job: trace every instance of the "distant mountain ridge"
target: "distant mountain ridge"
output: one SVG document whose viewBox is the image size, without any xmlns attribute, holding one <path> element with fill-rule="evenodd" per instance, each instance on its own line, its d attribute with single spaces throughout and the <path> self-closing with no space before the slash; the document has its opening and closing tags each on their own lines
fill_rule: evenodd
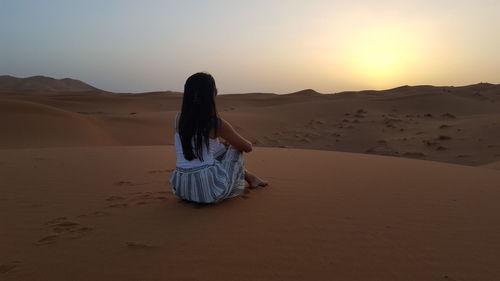
<svg viewBox="0 0 500 281">
<path fill-rule="evenodd" d="M 7 75 L 0 75 L 0 91 L 29 91 L 68 92 L 108 92 L 92 86 L 82 81 L 70 78 L 57 79 L 41 75 L 24 78 L 20 78 Z M 483 82 L 465 86 L 443 86 L 421 85 L 411 86 L 405 85 L 390 89 L 375 90 L 346 91 L 326 94 L 351 94 L 355 93 L 366 94 L 370 93 L 374 94 L 391 93 L 399 93 L 420 90 L 426 88 L 430 88 L 440 90 L 446 89 L 448 91 L 452 89 L 466 89 L 478 91 L 499 88 L 500 84 L 494 84 Z M 306 89 L 286 94 L 282 96 L 297 97 L 319 97 L 325 95 L 312 89 Z M 168 93 L 175 94 L 183 94 L 178 92 L 168 91 L 155 91 L 151 92 L 134 93 L 132 94 L 153 95 Z M 255 94 L 277 95 L 273 93 L 256 93 L 235 93 L 226 95 Z"/>
<path fill-rule="evenodd" d="M 43 76 L 35 76 L 24 78 L 19 78 L 7 75 L 2 75 L 0 78 L 0 90 L 7 91 L 43 91 L 66 92 L 74 92 L 97 91 L 103 91 L 99 89 L 83 82 L 79 80 L 69 78 L 59 79 Z"/>
</svg>

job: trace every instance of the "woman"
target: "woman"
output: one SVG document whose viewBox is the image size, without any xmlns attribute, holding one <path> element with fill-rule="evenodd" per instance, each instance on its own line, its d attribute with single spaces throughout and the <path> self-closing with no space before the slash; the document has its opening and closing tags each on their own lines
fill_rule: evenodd
<svg viewBox="0 0 500 281">
<path fill-rule="evenodd" d="M 201 203 L 214 203 L 240 195 L 244 190 L 246 180 L 252 188 L 268 185 L 267 182 L 245 170 L 242 152 L 252 152 L 252 144 L 236 132 L 228 122 L 218 116 L 215 101 L 217 93 L 215 81 L 209 73 L 196 73 L 188 78 L 185 84 L 181 113 L 175 117 L 175 144 L 177 160 L 176 167 L 170 179 L 173 189 L 173 193 L 185 200 Z M 223 139 L 222 143 L 219 138 Z"/>
</svg>

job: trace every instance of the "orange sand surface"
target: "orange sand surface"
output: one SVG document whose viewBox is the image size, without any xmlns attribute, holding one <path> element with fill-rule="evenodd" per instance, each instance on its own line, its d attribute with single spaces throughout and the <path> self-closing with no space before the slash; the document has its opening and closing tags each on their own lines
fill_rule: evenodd
<svg viewBox="0 0 500 281">
<path fill-rule="evenodd" d="M 250 190 L 245 195 L 211 206 L 195 205 L 183 202 L 171 194 L 168 179 L 174 166 L 175 153 L 172 146 L 103 146 L 99 147 L 0 149 L 0 280 L 486 280 L 499 280 L 500 226 L 499 222 L 500 173 L 496 170 L 409 159 L 351 153 L 272 148 L 258 148 L 246 157 L 247 167 L 270 181 L 270 187 Z"/>
<path fill-rule="evenodd" d="M 197 280 L 415 280 L 500 281 L 500 85 L 482 83 L 463 87 L 406 86 L 384 91 L 368 91 L 322 94 L 309 90 L 283 95 L 256 93 L 240 95 L 221 95 L 217 97 L 218 110 L 241 134 L 252 141 L 256 148 L 245 156 L 246 167 L 271 183 L 268 187 L 248 190 L 244 195 L 210 206 L 187 203 L 172 195 L 168 180 L 175 165 L 173 142 L 173 119 L 180 106 L 182 95 L 174 92 L 119 94 L 102 91 L 80 81 L 71 79 L 55 79 L 39 76 L 23 79 L 0 75 L 0 280 Z"/>
<path fill-rule="evenodd" d="M 461 87 L 406 86 L 384 91 L 345 92 L 334 94 L 319 94 L 311 89 L 284 95 L 255 93 L 249 94 L 219 95 L 217 99 L 218 110 L 221 116 L 229 121 L 244 136 L 250 139 L 256 146 L 326 150 L 374 154 L 478 166 L 500 161 L 500 85 L 482 84 Z M 173 118 L 180 108 L 182 94 L 173 92 L 161 92 L 137 94 L 117 94 L 99 91 L 81 91 L 88 88 L 77 83 L 75 91 L 2 91 L 0 82 L 0 126 L 2 133 L 0 148 L 8 148 L 119 145 L 134 146 L 164 145 L 173 144 Z M 58 79 L 54 85 L 50 84 L 50 89 L 60 87 Z"/>
</svg>

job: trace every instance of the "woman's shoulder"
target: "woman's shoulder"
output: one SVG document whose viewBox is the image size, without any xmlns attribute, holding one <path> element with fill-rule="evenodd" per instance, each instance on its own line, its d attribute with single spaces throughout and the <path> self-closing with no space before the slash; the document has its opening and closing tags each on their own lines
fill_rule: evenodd
<svg viewBox="0 0 500 281">
<path fill-rule="evenodd" d="M 233 128 L 231 124 L 226 120 L 223 118 L 219 117 L 218 122 L 219 128 L 224 129 L 231 129 Z"/>
<path fill-rule="evenodd" d="M 217 116 L 217 119 L 219 126 L 224 125 L 228 125 L 229 123 L 228 121 L 223 118 L 219 116 Z"/>
</svg>

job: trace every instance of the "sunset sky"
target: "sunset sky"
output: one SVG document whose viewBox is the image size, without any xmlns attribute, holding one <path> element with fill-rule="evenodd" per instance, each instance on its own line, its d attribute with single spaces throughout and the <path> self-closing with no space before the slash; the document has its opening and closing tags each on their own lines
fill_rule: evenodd
<svg viewBox="0 0 500 281">
<path fill-rule="evenodd" d="M 407 84 L 462 85 L 480 82 L 500 83 L 500 0 L 463 1 L 459 0 L 344 1 L 336 0 L 199 1 L 55 0 L 0 0 L 0 75 L 26 76 L 43 75 L 59 78 L 70 77 L 82 80 L 102 89 L 119 92 L 137 92 L 161 90 L 182 90 L 186 78 L 196 71 L 208 71 L 214 75 L 221 93 L 263 92 L 285 93 L 310 88 L 326 93 L 350 90 L 389 88 Z"/>
</svg>

